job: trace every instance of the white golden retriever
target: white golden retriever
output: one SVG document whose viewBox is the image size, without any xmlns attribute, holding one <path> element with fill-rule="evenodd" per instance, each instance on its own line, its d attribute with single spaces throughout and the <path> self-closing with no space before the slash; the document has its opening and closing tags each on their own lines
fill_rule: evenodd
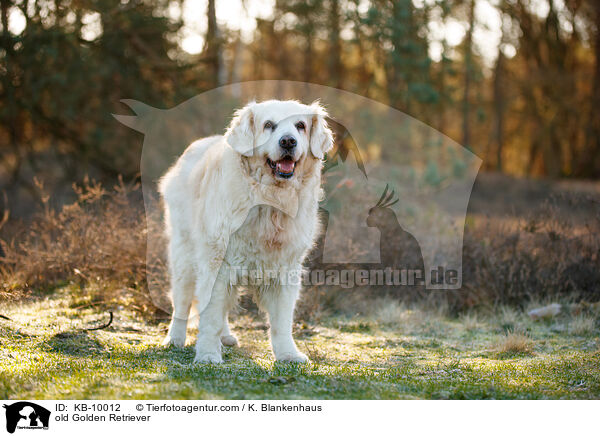
<svg viewBox="0 0 600 436">
<path fill-rule="evenodd" d="M 285 272 L 300 272 L 303 259 L 312 246 L 319 227 L 317 213 L 321 187 L 321 160 L 333 143 L 332 133 L 325 122 L 326 112 L 317 102 L 307 106 L 294 101 L 270 101 L 251 103 L 237 111 L 225 135 L 206 138 L 193 142 L 160 182 L 160 189 L 165 201 L 173 314 L 165 344 L 184 346 L 189 314 L 193 301 L 200 316 L 195 362 L 222 363 L 221 345 L 237 345 L 237 340 L 231 333 L 228 324 L 228 314 L 237 300 L 237 284 L 249 276 L 272 278 L 261 283 L 254 281 L 246 286 L 261 309 L 266 311 L 269 318 L 272 349 L 277 360 L 305 363 L 309 358 L 298 350 L 292 337 L 293 312 L 300 288 L 300 281 L 291 279 Z"/>
</svg>

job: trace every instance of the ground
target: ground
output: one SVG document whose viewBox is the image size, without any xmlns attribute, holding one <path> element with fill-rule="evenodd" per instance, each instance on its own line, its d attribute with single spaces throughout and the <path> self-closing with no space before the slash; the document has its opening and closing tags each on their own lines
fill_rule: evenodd
<svg viewBox="0 0 600 436">
<path fill-rule="evenodd" d="M 418 398 L 487 399 L 577 399 L 600 398 L 600 343 L 597 317 L 562 315 L 548 321 L 532 321 L 523 313 L 505 308 L 489 315 L 472 314 L 455 318 L 405 308 L 392 302 L 381 306 L 379 313 L 370 317 L 326 317 L 317 325 L 296 325 L 295 334 L 299 347 L 311 357 L 311 365 L 281 364 L 274 361 L 269 350 L 267 326 L 261 317 L 246 312 L 236 315 L 232 329 L 240 340 L 241 348 L 225 348 L 223 365 L 193 365 L 193 330 L 185 349 L 165 348 L 160 345 L 168 323 L 151 323 L 125 308 L 114 309 L 115 320 L 108 328 L 92 331 L 82 330 L 105 323 L 109 314 L 89 305 L 83 307 L 64 290 L 26 302 L 3 303 L 0 312 L 11 320 L 0 319 L 0 398 L 61 399 L 414 399 Z"/>
</svg>

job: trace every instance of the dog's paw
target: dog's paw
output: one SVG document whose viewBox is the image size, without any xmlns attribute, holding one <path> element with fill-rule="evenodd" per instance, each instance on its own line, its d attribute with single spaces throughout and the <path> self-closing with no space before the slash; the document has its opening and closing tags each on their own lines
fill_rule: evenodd
<svg viewBox="0 0 600 436">
<path fill-rule="evenodd" d="M 305 354 L 298 351 L 299 352 L 291 353 L 286 353 L 276 357 L 277 361 L 293 363 L 309 363 L 310 361 L 308 357 Z"/>
<path fill-rule="evenodd" d="M 186 339 L 187 338 L 185 336 L 173 335 L 168 334 L 165 338 L 162 343 L 163 346 L 167 346 L 184 347 Z"/>
<path fill-rule="evenodd" d="M 223 363 L 223 360 L 220 354 L 221 353 L 197 353 L 194 360 L 194 363 L 201 363 L 218 364 Z"/>
<path fill-rule="evenodd" d="M 221 343 L 226 346 L 235 347 L 233 346 L 238 346 L 238 341 L 236 337 L 232 335 L 221 336 Z"/>
</svg>

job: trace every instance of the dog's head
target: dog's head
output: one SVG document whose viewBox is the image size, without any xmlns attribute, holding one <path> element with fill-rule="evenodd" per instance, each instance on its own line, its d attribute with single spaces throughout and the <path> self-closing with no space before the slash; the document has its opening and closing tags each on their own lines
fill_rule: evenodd
<svg viewBox="0 0 600 436">
<path fill-rule="evenodd" d="M 295 178 L 306 167 L 307 161 L 316 161 L 322 159 L 325 153 L 330 150 L 333 144 L 333 135 L 326 122 L 327 113 L 318 101 L 308 106 L 295 101 L 286 101 L 270 100 L 259 103 L 252 102 L 236 112 L 225 136 L 229 145 L 247 159 L 253 172 L 259 171 L 261 175 L 270 175 L 274 181 L 283 181 Z"/>
</svg>

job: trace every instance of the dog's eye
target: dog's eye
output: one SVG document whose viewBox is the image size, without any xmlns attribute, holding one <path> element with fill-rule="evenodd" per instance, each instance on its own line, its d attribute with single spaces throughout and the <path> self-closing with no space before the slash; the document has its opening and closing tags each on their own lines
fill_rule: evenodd
<svg viewBox="0 0 600 436">
<path fill-rule="evenodd" d="M 295 124 L 295 128 L 296 127 L 298 131 L 305 130 L 306 128 L 306 126 L 304 122 L 299 122 Z"/>
<path fill-rule="evenodd" d="M 265 131 L 267 129 L 273 129 L 274 127 L 274 123 L 271 121 L 267 121 L 264 123 L 264 127 Z"/>
</svg>

